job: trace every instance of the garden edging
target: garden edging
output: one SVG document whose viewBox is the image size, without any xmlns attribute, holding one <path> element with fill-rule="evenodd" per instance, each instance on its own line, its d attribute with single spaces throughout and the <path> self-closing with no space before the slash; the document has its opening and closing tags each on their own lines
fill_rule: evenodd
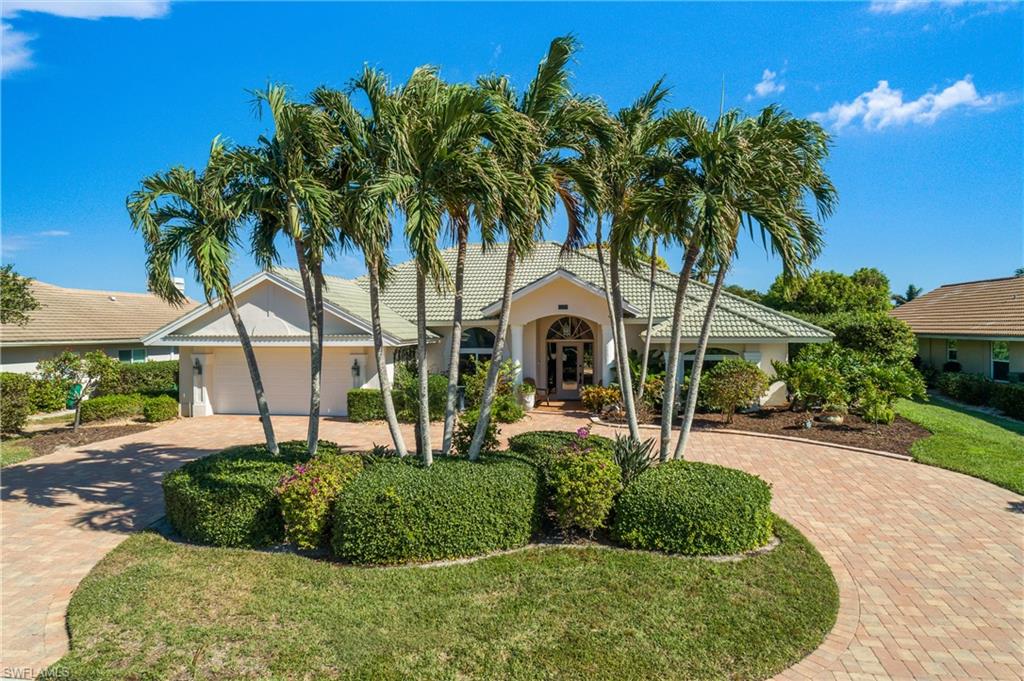
<svg viewBox="0 0 1024 681">
<path fill-rule="evenodd" d="M 701 432 L 720 433 L 747 436 L 802 443 L 863 453 L 908 462 L 913 462 L 913 457 L 896 453 L 857 447 L 848 445 L 796 437 L 751 431 L 722 428 L 716 428 L 712 430 L 705 430 Z M 618 429 L 628 428 L 627 424 L 612 423 L 603 420 L 596 416 L 590 416 L 590 420 L 595 424 Z M 639 424 L 639 428 L 650 430 L 660 430 L 660 426 L 649 424 Z"/>
</svg>

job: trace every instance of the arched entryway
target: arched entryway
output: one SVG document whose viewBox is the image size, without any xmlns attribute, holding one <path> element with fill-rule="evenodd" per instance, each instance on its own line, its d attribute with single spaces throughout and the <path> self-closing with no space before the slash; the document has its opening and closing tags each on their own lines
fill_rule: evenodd
<svg viewBox="0 0 1024 681">
<path fill-rule="evenodd" d="M 556 399 L 571 400 L 579 399 L 582 386 L 594 384 L 594 362 L 595 334 L 591 325 L 580 317 L 564 316 L 553 321 L 546 332 L 545 345 L 547 368 L 547 386 L 549 394 Z"/>
</svg>

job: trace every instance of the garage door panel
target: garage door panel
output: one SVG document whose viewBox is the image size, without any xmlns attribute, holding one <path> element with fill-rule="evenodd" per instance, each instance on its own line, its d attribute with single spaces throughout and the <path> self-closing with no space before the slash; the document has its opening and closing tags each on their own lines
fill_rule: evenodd
<svg viewBox="0 0 1024 681">
<path fill-rule="evenodd" d="M 255 351 L 271 414 L 282 415 L 307 415 L 310 395 L 310 364 L 309 351 L 304 348 L 257 348 Z M 258 411 L 247 366 L 241 349 L 218 349 L 214 354 L 214 378 L 211 400 L 215 413 L 234 414 L 254 414 Z M 325 350 L 321 390 L 321 414 L 326 415 L 346 415 L 346 394 L 351 384 L 351 376 L 346 364 L 349 354 L 346 350 L 330 348 Z"/>
</svg>

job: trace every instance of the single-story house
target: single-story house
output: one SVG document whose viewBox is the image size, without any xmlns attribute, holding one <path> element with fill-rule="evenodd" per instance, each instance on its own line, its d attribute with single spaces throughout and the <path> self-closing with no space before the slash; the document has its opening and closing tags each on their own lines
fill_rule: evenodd
<svg viewBox="0 0 1024 681">
<path fill-rule="evenodd" d="M 123 362 L 139 362 L 178 359 L 177 348 L 170 346 L 145 346 L 142 339 L 196 305 L 190 301 L 185 308 L 172 306 L 150 293 L 133 293 L 67 288 L 33 280 L 30 290 L 41 307 L 29 313 L 28 325 L 3 324 L 0 331 L 0 370 L 21 373 L 35 373 L 39 361 L 49 359 L 67 350 L 82 354 L 98 349 Z M 183 288 L 185 280 L 179 279 L 175 282 Z"/>
<path fill-rule="evenodd" d="M 583 386 L 613 382 L 617 364 L 599 263 L 591 250 L 562 256 L 559 243 L 541 243 L 517 266 L 505 356 L 518 362 L 518 380 L 531 379 L 557 399 L 576 400 Z M 252 276 L 234 288 L 241 315 L 251 336 L 273 414 L 307 414 L 309 393 L 308 324 L 299 272 L 277 267 Z M 182 415 L 189 416 L 225 413 L 251 414 L 257 412 L 250 379 L 233 324 L 223 306 L 202 304 L 144 338 L 145 346 L 179 348 Z M 380 386 L 373 352 L 367 279 L 325 278 L 325 344 L 322 383 L 322 414 L 346 416 L 349 389 Z M 787 361 L 789 344 L 826 342 L 832 338 L 827 330 L 724 292 L 714 319 L 706 361 L 709 366 L 728 357 L 744 357 L 771 373 L 773 360 Z M 470 246 L 466 262 L 461 356 L 465 358 L 490 359 L 502 294 L 505 246 L 500 244 L 485 250 L 478 245 Z M 381 308 L 388 376 L 393 376 L 394 361 L 412 353 L 416 341 L 415 264 L 408 262 L 397 265 L 382 296 Z M 450 292 L 439 292 L 429 286 L 426 305 L 429 331 L 428 359 L 431 372 L 446 372 L 452 330 L 453 298 Z M 646 325 L 649 286 L 647 277 L 624 272 L 622 277 L 628 348 L 641 352 Z M 656 280 L 652 347 L 655 357 L 664 357 L 670 338 L 677 275 L 659 270 Z M 690 367 L 710 288 L 693 281 L 686 297 L 682 346 L 685 364 Z M 785 386 L 775 382 L 762 401 L 776 404 L 785 400 Z M 442 255 L 454 271 L 456 251 L 448 248 Z"/>
<path fill-rule="evenodd" d="M 962 372 L 984 375 L 995 380 L 1009 380 L 1010 376 L 1024 374 L 1024 277 L 1001 278 L 944 285 L 892 310 L 891 315 L 908 323 L 918 338 L 919 356 L 924 363 L 941 369 L 947 362 L 958 362 Z"/>
</svg>

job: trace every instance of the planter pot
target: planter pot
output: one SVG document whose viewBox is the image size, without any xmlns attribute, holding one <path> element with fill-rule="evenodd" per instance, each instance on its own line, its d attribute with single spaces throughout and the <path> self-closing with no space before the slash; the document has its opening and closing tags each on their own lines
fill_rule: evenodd
<svg viewBox="0 0 1024 681">
<path fill-rule="evenodd" d="M 534 409 L 536 393 L 530 393 L 526 394 L 522 394 L 521 397 L 522 405 L 526 411 L 530 411 Z"/>
</svg>

